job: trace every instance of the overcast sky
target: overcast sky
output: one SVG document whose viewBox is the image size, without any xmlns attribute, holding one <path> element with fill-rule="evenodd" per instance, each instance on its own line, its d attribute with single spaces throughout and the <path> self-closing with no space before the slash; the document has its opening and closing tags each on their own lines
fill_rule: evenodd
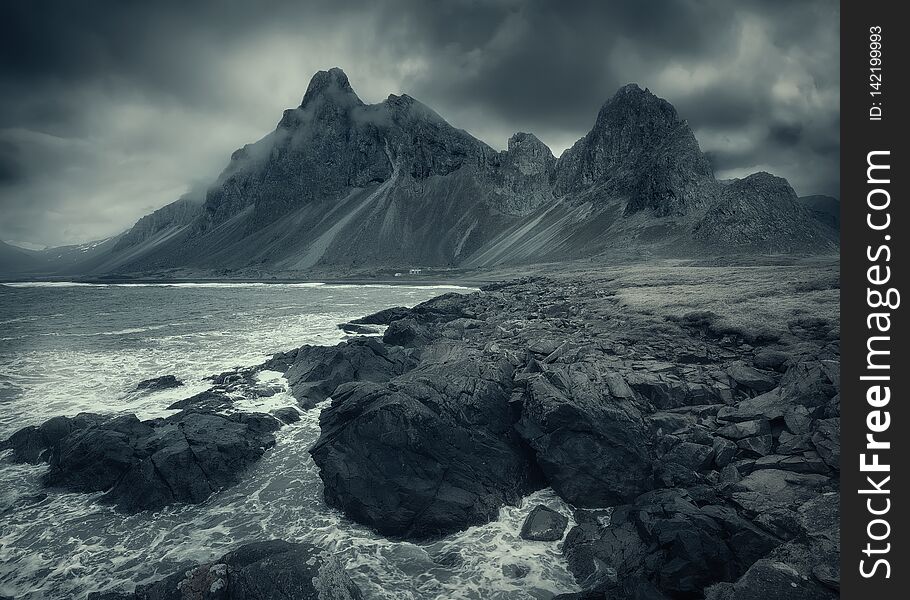
<svg viewBox="0 0 910 600">
<path fill-rule="evenodd" d="M 0 239 L 46 245 L 82 242 L 117 234 L 143 215 L 176 199 L 190 186 L 212 180 L 226 164 L 231 151 L 273 130 L 285 108 L 297 106 L 314 71 L 341 66 L 364 102 L 379 102 L 392 93 L 408 93 L 495 148 L 503 148 L 514 131 L 532 131 L 559 154 L 590 129 L 600 106 L 624 83 L 635 82 L 672 102 L 693 127 L 719 177 L 736 177 L 762 169 L 788 178 L 798 193 L 839 195 L 839 10 L 837 1 L 715 0 L 498 2 L 454 1 L 171 1 L 13 0 L 5 2 L 0 27 Z"/>
</svg>

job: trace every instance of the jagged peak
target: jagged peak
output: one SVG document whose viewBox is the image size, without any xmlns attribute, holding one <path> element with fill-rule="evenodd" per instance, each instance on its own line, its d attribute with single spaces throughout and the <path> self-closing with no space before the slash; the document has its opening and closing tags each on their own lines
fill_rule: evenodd
<svg viewBox="0 0 910 600">
<path fill-rule="evenodd" d="M 614 97 L 621 96 L 647 95 L 654 96 L 647 87 L 643 89 L 637 82 L 630 82 L 620 87 L 614 95 Z"/>
<path fill-rule="evenodd" d="M 434 122 L 448 124 L 446 120 L 432 109 L 418 100 L 407 94 L 396 95 L 391 93 L 383 103 L 388 108 L 391 113 L 411 119 L 417 119 Z"/>
<path fill-rule="evenodd" d="M 742 190 L 746 189 L 763 190 L 767 190 L 772 189 L 796 200 L 797 195 L 788 181 L 784 178 L 772 174 L 765 171 L 760 171 L 734 181 L 729 185 L 736 189 Z"/>
<path fill-rule="evenodd" d="M 522 132 L 517 132 L 511 136 L 508 141 L 508 147 L 510 151 L 514 148 L 522 145 L 547 146 L 543 142 L 532 133 Z"/>
<path fill-rule="evenodd" d="M 542 154 L 549 157 L 553 156 L 552 152 L 549 147 L 532 133 L 522 132 L 517 132 L 508 139 L 508 152 L 514 154 Z"/>
<path fill-rule="evenodd" d="M 667 125 L 675 124 L 681 121 L 674 106 L 667 101 L 655 95 L 647 88 L 642 88 L 636 83 L 630 83 L 623 86 L 608 100 L 604 103 L 598 115 L 596 126 L 603 126 L 621 121 L 635 120 L 662 121 Z"/>
<path fill-rule="evenodd" d="M 312 77 L 301 103 L 301 108 L 305 107 L 318 98 L 324 98 L 343 99 L 360 101 L 350 84 L 349 79 L 342 69 L 334 67 L 328 70 L 319 71 Z"/>
</svg>

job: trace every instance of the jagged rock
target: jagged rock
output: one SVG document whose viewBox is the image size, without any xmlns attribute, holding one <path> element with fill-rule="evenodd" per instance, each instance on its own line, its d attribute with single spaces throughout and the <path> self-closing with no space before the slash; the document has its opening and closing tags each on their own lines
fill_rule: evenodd
<svg viewBox="0 0 910 600">
<path fill-rule="evenodd" d="M 766 251 L 791 252 L 802 248 L 826 246 L 836 248 L 836 235 L 833 230 L 815 225 L 809 211 L 799 203 L 797 196 L 786 180 L 762 171 L 723 186 L 719 201 L 710 207 L 694 229 L 694 238 L 705 242 L 725 235 L 741 247 L 762 248 Z"/>
<path fill-rule="evenodd" d="M 410 315 L 410 309 L 403 307 L 391 307 L 393 308 L 384 309 L 375 313 L 350 321 L 351 324 L 376 325 L 388 325 L 393 321 L 405 318 Z"/>
<path fill-rule="evenodd" d="M 728 464 L 723 467 L 721 472 L 719 482 L 723 484 L 736 483 L 740 481 L 742 477 L 736 466 L 732 464 Z"/>
<path fill-rule="evenodd" d="M 527 564 L 507 563 L 501 566 L 503 574 L 507 577 L 514 579 L 521 579 L 527 576 L 531 572 L 531 568 Z"/>
<path fill-rule="evenodd" d="M 737 446 L 744 452 L 746 456 L 753 457 L 761 457 L 770 453 L 772 449 L 773 439 L 771 435 L 761 435 L 737 440 Z"/>
<path fill-rule="evenodd" d="M 311 451 L 325 485 L 325 499 L 359 522 L 367 524 L 385 535 L 425 537 L 448 533 L 491 520 L 503 503 L 513 503 L 540 485 L 533 477 L 530 456 L 512 431 L 513 415 L 509 405 L 512 369 L 511 363 L 468 353 L 409 373 L 386 384 L 359 383 L 344 385 L 334 392 L 331 406 L 323 410 L 320 420 L 321 435 Z"/>
<path fill-rule="evenodd" d="M 329 397 L 340 384 L 352 381 L 384 382 L 413 368 L 417 363 L 414 351 L 387 345 L 374 338 L 357 338 L 334 347 L 314 346 L 304 346 L 297 351 L 285 374 L 292 394 L 303 408 L 310 408 Z"/>
<path fill-rule="evenodd" d="M 777 452 L 785 455 L 798 454 L 815 449 L 810 439 L 810 436 L 806 434 L 793 434 L 787 431 L 782 431 L 779 436 L 778 443 Z"/>
<path fill-rule="evenodd" d="M 730 464 L 735 457 L 738 449 L 737 445 L 734 443 L 721 437 L 715 437 L 713 441 L 712 446 L 714 453 L 714 457 L 715 463 L 718 467 L 723 468 Z"/>
<path fill-rule="evenodd" d="M 740 386 L 759 393 L 767 392 L 773 389 L 777 386 L 777 381 L 772 377 L 742 363 L 737 363 L 727 368 L 727 374 Z"/>
<path fill-rule="evenodd" d="M 707 186 L 714 182 L 709 163 L 700 150 L 692 132 L 670 104 L 632 83 L 620 89 L 601 109 L 592 130 L 562 155 L 557 165 L 557 189 L 559 193 L 577 191 L 598 183 L 605 184 L 615 193 L 625 192 L 633 199 L 626 208 L 628 213 L 649 209 L 660 215 L 684 213 L 699 202 L 699 186 Z"/>
<path fill-rule="evenodd" d="M 648 445 L 647 429 L 640 411 L 632 401 L 611 396 L 596 371 L 576 363 L 565 366 L 552 366 L 544 373 L 534 375 L 525 382 L 525 398 L 517 431 L 535 451 L 537 462 L 553 489 L 572 504 L 583 507 L 609 506 L 628 500 L 649 487 L 654 453 Z"/>
<path fill-rule="evenodd" d="M 714 451 L 712 446 L 688 442 L 683 441 L 674 446 L 663 458 L 668 461 L 674 462 L 683 466 L 693 471 L 705 471 L 713 464 L 714 458 Z"/>
<path fill-rule="evenodd" d="M 361 600 L 362 593 L 338 561 L 328 553 L 310 544 L 274 540 L 247 544 L 215 560 L 150 584 L 139 585 L 133 593 L 93 593 L 88 598 L 92 600 L 245 600 L 252 598 L 293 598 L 297 600 Z"/>
<path fill-rule="evenodd" d="M 523 539 L 534 541 L 556 541 L 561 540 L 568 524 L 568 518 L 560 513 L 543 505 L 537 505 L 532 510 L 524 521 L 520 534 Z"/>
<path fill-rule="evenodd" d="M 714 582 L 732 579 L 744 571 L 758 557 L 766 553 L 779 542 L 749 523 L 731 509 L 719 506 L 698 507 L 682 490 L 657 490 L 641 495 L 634 504 L 615 508 L 609 526 L 603 527 L 591 523 L 581 524 L 571 530 L 564 543 L 564 553 L 577 580 L 584 588 L 594 591 L 606 591 L 609 597 L 635 597 L 635 590 L 653 588 L 670 597 L 682 597 L 695 594 Z"/>
<path fill-rule="evenodd" d="M 407 318 L 394 321 L 389 325 L 383 336 L 383 342 L 390 345 L 396 346 L 413 347 L 420 346 L 428 340 L 428 335 L 418 322 L 412 318 Z"/>
<path fill-rule="evenodd" d="M 790 357 L 785 353 L 781 351 L 770 349 L 761 349 L 754 354 L 753 363 L 756 368 L 761 369 L 779 371 L 783 371 L 786 364 Z"/>
<path fill-rule="evenodd" d="M 814 432 L 811 437 L 812 442 L 822 460 L 832 469 L 836 471 L 840 471 L 840 422 L 839 418 L 832 418 L 819 421 Z"/>
<path fill-rule="evenodd" d="M 749 421 L 760 419 L 772 421 L 784 418 L 785 413 L 793 406 L 781 398 L 779 390 L 775 389 L 760 395 L 740 401 L 736 405 L 722 407 L 716 415 L 719 420 L 736 422 Z"/>
<path fill-rule="evenodd" d="M 165 419 L 141 421 L 133 415 L 110 417 L 82 413 L 73 418 L 58 417 L 37 428 L 28 428 L 15 434 L 6 443 L 14 448 L 14 456 L 24 460 L 39 458 L 47 461 L 51 467 L 42 477 L 42 485 L 80 492 L 105 492 L 101 499 L 129 512 L 158 508 L 174 502 L 201 503 L 214 492 L 237 482 L 243 469 L 260 458 L 275 442 L 272 434 L 281 424 L 273 418 L 259 413 L 240 413 L 225 415 L 195 412 L 182 412 Z M 24 439 L 29 440 L 24 447 L 18 442 Z"/>
<path fill-rule="evenodd" d="M 648 416 L 647 421 L 649 421 L 654 429 L 665 434 L 671 434 L 682 431 L 691 427 L 696 423 L 696 418 L 692 415 L 661 411 Z"/>
<path fill-rule="evenodd" d="M 686 382 L 674 376 L 649 370 L 629 374 L 626 379 L 631 389 L 640 394 L 651 402 L 659 409 L 665 410 L 694 405 L 709 405 L 717 403 L 721 398 L 717 389 Z"/>
<path fill-rule="evenodd" d="M 770 425 L 766 419 L 754 419 L 756 420 L 744 421 L 735 423 L 722 427 L 717 430 L 717 435 L 733 440 L 741 440 L 749 437 L 766 435 L 770 435 L 771 431 Z"/>
<path fill-rule="evenodd" d="M 73 432 L 85 429 L 103 422 L 106 418 L 101 415 L 89 413 L 80 413 L 73 417 L 53 417 L 39 426 L 28 426 L 17 431 L 0 444 L 0 449 L 11 449 L 13 461 L 21 463 L 25 462 L 33 464 L 49 461 L 51 450 Z"/>
<path fill-rule="evenodd" d="M 380 330 L 371 326 L 352 323 L 343 323 L 338 325 L 338 328 L 348 334 L 355 335 L 374 335 L 380 333 Z"/>
<path fill-rule="evenodd" d="M 284 407 L 272 411 L 272 415 L 283 423 L 288 424 L 299 422 L 301 420 L 300 413 L 295 407 Z"/>
<path fill-rule="evenodd" d="M 829 477 L 815 474 L 801 474 L 775 469 L 762 469 L 751 472 L 738 483 L 730 495 L 731 500 L 737 505 L 752 514 L 757 514 L 778 508 L 786 508 L 793 509 L 820 493 L 829 482 Z"/>
<path fill-rule="evenodd" d="M 167 407 L 168 410 L 178 410 L 191 409 L 199 411 L 216 412 L 231 407 L 234 401 L 231 397 L 222 391 L 213 388 L 199 393 L 187 398 L 174 402 Z"/>
<path fill-rule="evenodd" d="M 804 435 L 809 433 L 813 420 L 808 409 L 800 405 L 793 405 L 784 412 L 784 417 L 785 423 L 790 432 L 797 435 Z"/>
<path fill-rule="evenodd" d="M 830 368 L 817 361 L 803 361 L 789 368 L 781 380 L 781 397 L 786 400 L 803 406 L 811 411 L 825 405 L 837 394 L 837 389 L 831 378 L 832 373 Z"/>
<path fill-rule="evenodd" d="M 173 375 L 167 375 L 140 381 L 136 386 L 135 391 L 143 391 L 152 392 L 179 387 L 184 385 L 183 382 L 178 379 Z"/>
<path fill-rule="evenodd" d="M 809 451 L 798 455 L 787 456 L 778 454 L 762 456 L 755 461 L 754 466 L 755 469 L 761 469 L 766 468 L 777 469 L 799 473 L 808 473 L 827 474 L 831 469 L 821 459 L 817 453 Z"/>
<path fill-rule="evenodd" d="M 528 215 L 537 207 L 554 199 L 553 188 L 557 161 L 548 147 L 532 134 L 520 132 L 513 135 L 508 141 L 508 150 L 499 154 L 500 162 L 495 187 L 501 209 L 509 215 Z"/>
<path fill-rule="evenodd" d="M 777 600 L 826 600 L 835 597 L 831 591 L 810 580 L 805 579 L 792 567 L 784 563 L 768 559 L 763 559 L 756 562 L 735 584 L 723 583 L 713 586 L 707 590 L 705 596 L 706 600 L 766 600 L 770 598 Z"/>
</svg>

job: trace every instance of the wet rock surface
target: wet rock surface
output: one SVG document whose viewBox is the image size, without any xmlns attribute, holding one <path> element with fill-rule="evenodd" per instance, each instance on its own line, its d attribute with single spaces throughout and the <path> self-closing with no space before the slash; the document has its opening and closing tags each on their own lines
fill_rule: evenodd
<svg viewBox="0 0 910 600">
<path fill-rule="evenodd" d="M 363 319 L 365 323 L 388 326 L 383 336 L 355 337 L 333 347 L 306 346 L 276 356 L 257 368 L 232 370 L 212 378 L 213 388 L 173 405 L 182 412 L 156 420 L 81 414 L 22 429 L 2 444 L 17 462 L 50 463 L 44 483 L 70 490 L 104 492 L 103 499 L 131 511 L 176 502 L 198 502 L 231 483 L 274 442 L 273 431 L 300 416 L 295 408 L 276 410 L 273 415 L 229 413 L 233 397 L 270 393 L 256 378 L 261 369 L 283 372 L 301 409 L 321 404 L 320 437 L 309 451 L 320 471 L 327 503 L 384 535 L 401 539 L 431 539 L 496 519 L 503 504 L 516 504 L 533 491 L 549 486 L 576 510 L 569 532 L 566 517 L 538 506 L 521 532 L 525 539 L 557 543 L 582 591 L 561 598 L 830 598 L 838 595 L 839 353 L 836 318 L 807 316 L 802 305 L 772 328 L 762 319 L 731 321 L 720 308 L 690 310 L 675 299 L 692 293 L 647 281 L 630 290 L 606 272 L 528 278 L 489 286 L 472 295 L 447 294 L 409 309 L 398 308 Z M 753 275 L 725 271 L 718 296 L 726 307 L 733 277 L 753 294 Z M 529 565 L 517 562 L 506 567 L 509 578 L 527 577 Z M 663 310 L 654 296 L 669 292 L 671 309 Z M 213 585 L 207 570 L 197 581 Z"/>
<path fill-rule="evenodd" d="M 94 593 L 89 596 L 90 600 L 263 600 L 277 598 L 293 598 L 297 600 L 361 600 L 361 592 L 344 570 L 340 563 L 327 552 L 309 544 L 275 540 L 247 544 L 211 562 L 199 565 L 151 584 L 141 585 L 132 593 Z"/>
<path fill-rule="evenodd" d="M 770 591 L 792 570 L 801 574 L 800 590 L 808 597 L 829 597 L 837 582 L 837 545 L 816 532 L 823 522 L 837 528 L 837 515 L 811 508 L 838 491 L 839 352 L 832 322 L 801 317 L 799 328 L 783 320 L 782 328 L 736 325 L 709 311 L 662 315 L 632 309 L 614 300 L 609 277 L 565 278 L 533 278 L 489 286 L 476 294 L 443 296 L 407 310 L 398 309 L 370 320 L 388 325 L 384 338 L 355 339 L 331 349 L 307 348 L 273 359 L 271 368 L 283 365 L 305 406 L 314 399 L 332 398 L 321 413 L 321 436 L 311 451 L 324 482 L 326 502 L 385 535 L 408 538 L 435 537 L 494 519 L 500 506 L 513 503 L 531 491 L 548 485 L 576 509 L 576 525 L 566 535 L 562 549 L 583 592 L 572 597 L 686 598 L 703 596 L 709 588 L 719 598 L 738 598 L 765 580 Z M 544 539 L 560 539 L 559 522 L 539 527 Z M 613 515 L 590 517 L 612 506 Z"/>
<path fill-rule="evenodd" d="M 547 507 L 542 505 L 538 505 L 531 511 L 523 524 L 520 535 L 524 539 L 534 541 L 556 541 L 561 540 L 568 524 L 568 518 L 562 514 Z"/>
<path fill-rule="evenodd" d="M 2 444 L 3 448 L 11 449 L 14 462 L 48 462 L 50 469 L 40 478 L 44 486 L 78 492 L 103 492 L 101 500 L 129 512 L 157 509 L 174 502 L 201 503 L 214 492 L 238 482 L 245 468 L 260 458 L 275 442 L 273 434 L 282 424 L 275 417 L 260 413 L 221 414 L 192 411 L 182 411 L 167 418 L 141 421 L 134 415 L 110 416 L 82 413 L 72 417 L 56 417 L 39 426 L 31 426 L 18 431 Z"/>
<path fill-rule="evenodd" d="M 350 340 L 333 347 L 317 346 L 304 346 L 286 353 L 276 355 L 262 366 L 267 369 L 271 369 L 285 373 L 291 392 L 303 408 L 310 408 L 326 399 L 341 384 L 353 381 L 385 382 L 414 368 L 417 363 L 417 352 L 413 349 L 407 349 L 385 344 L 380 340 L 372 337 L 364 337 Z"/>
<path fill-rule="evenodd" d="M 159 377 L 153 378 L 141 381 L 136 386 L 135 391 L 151 392 L 179 387 L 185 385 L 175 375 L 166 375 Z"/>
</svg>

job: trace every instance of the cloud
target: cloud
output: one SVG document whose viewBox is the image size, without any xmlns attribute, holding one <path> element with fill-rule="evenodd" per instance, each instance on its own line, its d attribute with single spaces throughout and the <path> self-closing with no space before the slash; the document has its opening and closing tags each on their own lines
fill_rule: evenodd
<svg viewBox="0 0 910 600">
<path fill-rule="evenodd" d="M 342 66 L 363 101 L 378 102 L 391 93 L 408 93 L 494 147 L 503 148 L 514 131 L 533 131 L 559 154 L 589 129 L 601 104 L 620 86 L 633 80 L 672 102 L 690 123 L 721 178 L 763 169 L 787 177 L 800 194 L 838 193 L 839 56 L 838 3 L 826 0 L 804 2 L 699 0 L 575 1 L 390 0 L 382 2 L 268 0 L 254 3 L 234 1 L 82 2 L 13 0 L 0 29 L 0 238 L 51 244 L 80 242 L 116 234 L 147 212 L 173 200 L 191 186 L 214 179 L 233 150 L 272 131 L 285 108 L 298 105 L 313 72 L 332 66 Z"/>
</svg>

